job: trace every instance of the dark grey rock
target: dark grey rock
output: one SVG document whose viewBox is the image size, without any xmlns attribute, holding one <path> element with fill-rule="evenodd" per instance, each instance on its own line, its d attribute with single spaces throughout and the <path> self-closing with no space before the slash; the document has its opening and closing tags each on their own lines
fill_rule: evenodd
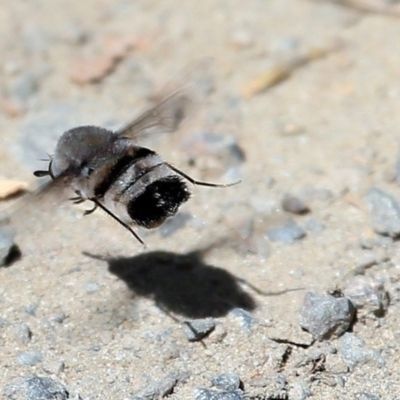
<svg viewBox="0 0 400 400">
<path fill-rule="evenodd" d="M 245 310 L 241 308 L 235 308 L 230 311 L 231 315 L 238 319 L 240 323 L 243 330 L 247 333 L 251 333 L 252 329 L 253 326 L 256 321 L 256 320 L 252 314 Z"/>
<path fill-rule="evenodd" d="M 306 232 L 293 220 L 289 220 L 286 224 L 282 226 L 277 228 L 271 229 L 267 232 L 267 237 L 272 241 L 279 241 L 283 242 L 287 244 L 293 244 L 296 240 L 300 240 L 306 236 Z"/>
<path fill-rule="evenodd" d="M 305 296 L 300 318 L 300 326 L 305 330 L 311 333 L 314 338 L 318 340 L 328 339 L 335 336 L 339 336 L 348 330 L 354 319 L 355 313 L 354 307 L 348 299 L 343 297 L 337 298 L 327 294 L 320 296 L 309 291 Z"/>
<path fill-rule="evenodd" d="M 36 351 L 29 351 L 27 352 L 21 353 L 17 358 L 17 360 L 18 364 L 23 365 L 27 365 L 32 366 L 36 365 L 41 362 L 43 358 L 41 353 Z"/>
<path fill-rule="evenodd" d="M 379 351 L 366 348 L 364 341 L 356 336 L 355 334 L 350 332 L 346 332 L 340 339 L 340 345 L 339 350 L 342 357 L 345 362 L 352 371 L 356 365 L 361 364 L 367 363 L 372 360 L 376 362 L 378 365 L 382 366 L 384 362 Z"/>
<path fill-rule="evenodd" d="M 385 290 L 382 282 L 373 279 L 363 275 L 357 275 L 351 279 L 343 291 L 345 296 L 350 299 L 353 304 L 358 310 L 362 310 L 365 314 L 380 317 L 384 316 L 389 306 L 389 298 L 388 294 Z"/>
<path fill-rule="evenodd" d="M 183 382 L 187 380 L 189 376 L 187 372 L 178 372 L 169 374 L 162 379 L 153 383 L 152 383 L 145 388 L 136 393 L 130 400 L 158 400 L 169 395 L 173 392 L 174 388 L 179 382 Z"/>
<path fill-rule="evenodd" d="M 191 341 L 197 341 L 202 339 L 214 330 L 216 323 L 214 319 L 210 318 L 204 319 L 188 320 L 183 322 L 183 329 L 185 333 L 188 340 Z"/>
<path fill-rule="evenodd" d="M 301 199 L 295 196 L 290 195 L 286 195 L 282 200 L 282 206 L 283 210 L 294 214 L 304 214 L 310 211 L 309 206 Z"/>
<path fill-rule="evenodd" d="M 229 391 L 221 391 L 202 388 L 198 388 L 197 390 L 196 388 L 196 395 L 195 400 L 244 400 L 244 395 L 242 391 L 241 390 Z"/>
<path fill-rule="evenodd" d="M 9 383 L 4 389 L 4 393 L 7 399 L 12 400 L 68 400 L 70 397 L 68 392 L 64 385 L 50 378 L 46 377 L 33 376 L 31 377 L 24 377 L 18 378 Z"/>
<path fill-rule="evenodd" d="M 4 228 L 0 228 L 0 266 L 9 266 L 21 256 L 21 253 L 18 247 L 14 242 L 14 233 Z"/>
<path fill-rule="evenodd" d="M 217 376 L 212 379 L 212 384 L 219 389 L 227 391 L 233 391 L 237 389 L 241 386 L 241 381 L 239 376 L 235 374 L 224 373 Z"/>
<path fill-rule="evenodd" d="M 392 237 L 396 237 L 400 235 L 400 207 L 396 199 L 392 196 L 377 188 L 373 188 L 368 192 L 367 198 L 372 220 L 372 226 L 375 231 L 376 232 L 383 235 L 387 235 Z"/>
<path fill-rule="evenodd" d="M 30 341 L 32 337 L 32 332 L 30 329 L 29 325 L 27 323 L 23 323 L 18 327 L 16 336 L 18 341 L 22 343 L 23 344 L 28 344 Z"/>
</svg>

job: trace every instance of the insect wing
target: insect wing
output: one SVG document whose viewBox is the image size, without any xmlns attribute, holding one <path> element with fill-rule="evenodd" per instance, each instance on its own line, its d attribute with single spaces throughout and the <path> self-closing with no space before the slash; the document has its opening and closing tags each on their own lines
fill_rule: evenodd
<svg viewBox="0 0 400 400">
<path fill-rule="evenodd" d="M 161 95 L 155 96 L 158 101 L 154 106 L 117 132 L 118 135 L 134 139 L 156 133 L 169 133 L 178 129 L 180 125 L 195 108 L 200 103 L 203 96 L 202 92 L 205 86 L 209 86 L 210 76 L 209 72 L 211 63 L 211 58 L 205 58 L 197 61 L 195 65 L 180 73 L 179 78 L 167 83 L 161 91 Z"/>
</svg>

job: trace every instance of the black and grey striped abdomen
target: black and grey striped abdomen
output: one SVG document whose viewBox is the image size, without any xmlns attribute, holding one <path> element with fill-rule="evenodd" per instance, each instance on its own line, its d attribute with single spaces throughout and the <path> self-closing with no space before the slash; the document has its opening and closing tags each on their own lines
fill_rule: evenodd
<svg viewBox="0 0 400 400">
<path fill-rule="evenodd" d="M 181 178 L 176 175 L 169 175 L 156 180 L 151 183 L 138 195 L 131 198 L 128 203 L 127 208 L 128 214 L 137 225 L 147 228 L 155 228 L 165 221 L 166 218 L 175 215 L 182 203 L 186 202 L 190 198 L 190 193 L 186 183 Z"/>
<path fill-rule="evenodd" d="M 154 152 L 145 148 L 134 148 L 117 159 L 94 187 L 94 196 L 116 210 L 122 211 L 126 218 L 140 226 L 148 228 L 153 228 L 161 224 L 167 218 L 174 215 L 182 203 L 189 199 L 190 193 L 187 185 L 180 176 L 174 173 L 166 163 Z"/>
</svg>

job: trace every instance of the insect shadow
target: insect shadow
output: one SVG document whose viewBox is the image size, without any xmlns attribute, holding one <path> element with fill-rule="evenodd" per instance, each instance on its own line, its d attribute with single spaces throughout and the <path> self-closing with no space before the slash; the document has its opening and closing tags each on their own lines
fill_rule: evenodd
<svg viewBox="0 0 400 400">
<path fill-rule="evenodd" d="M 131 257 L 107 257 L 84 253 L 89 257 L 107 262 L 109 271 L 125 282 L 130 289 L 137 295 L 153 299 L 159 307 L 167 312 L 175 313 L 190 318 L 220 317 L 225 315 L 231 310 L 238 307 L 250 311 L 256 308 L 256 303 L 252 296 L 240 287 L 241 280 L 222 268 L 206 264 L 203 260 L 204 255 L 207 250 L 198 250 L 184 254 L 162 251 L 156 251 L 142 254 Z"/>
</svg>

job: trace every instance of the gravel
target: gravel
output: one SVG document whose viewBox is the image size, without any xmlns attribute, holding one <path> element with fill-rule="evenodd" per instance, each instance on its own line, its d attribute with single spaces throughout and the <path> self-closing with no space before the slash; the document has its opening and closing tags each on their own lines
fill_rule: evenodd
<svg viewBox="0 0 400 400">
<path fill-rule="evenodd" d="M 383 317 L 389 306 L 389 298 L 388 294 L 385 290 L 383 283 L 379 281 L 363 275 L 357 275 L 350 280 L 343 291 L 344 295 L 349 298 L 358 311 L 357 315 L 360 317 L 360 311 L 362 311 L 363 315 L 369 315 L 377 317 Z"/>
<path fill-rule="evenodd" d="M 215 329 L 216 323 L 214 319 L 210 318 L 205 319 L 189 320 L 183 322 L 183 329 L 188 340 L 192 342 L 194 341 L 198 341 L 206 337 L 210 333 Z"/>
<path fill-rule="evenodd" d="M 400 207 L 396 199 L 391 195 L 377 188 L 372 188 L 367 195 L 367 200 L 370 211 L 372 222 L 372 227 L 376 233 L 392 237 L 396 237 L 400 235 Z"/>
<path fill-rule="evenodd" d="M 212 384 L 219 389 L 229 391 L 233 391 L 238 389 L 241 385 L 241 381 L 239 376 L 235 374 L 230 374 L 226 373 L 217 376 L 212 379 Z"/>
<path fill-rule="evenodd" d="M 355 310 L 351 302 L 346 298 L 342 297 L 338 298 L 327 294 L 320 296 L 309 291 L 305 296 L 300 318 L 300 326 L 305 330 L 312 334 L 313 337 L 318 340 L 328 339 L 339 336 L 348 330 L 354 320 Z"/>
<path fill-rule="evenodd" d="M 21 253 L 18 247 L 14 241 L 14 233 L 4 228 L 0 228 L 0 266 L 9 266 L 21 256 Z"/>
<path fill-rule="evenodd" d="M 36 351 L 27 351 L 29 352 L 25 352 L 18 355 L 17 360 L 18 364 L 22 365 L 26 365 L 33 366 L 38 364 L 42 361 L 43 357 L 41 353 Z"/>
<path fill-rule="evenodd" d="M 301 199 L 295 196 L 291 195 L 286 195 L 282 200 L 282 202 L 281 202 L 283 210 L 293 214 L 296 214 L 301 215 L 309 212 L 310 210 L 309 206 Z"/>
<path fill-rule="evenodd" d="M 7 399 L 12 400 L 64 400 L 71 399 L 68 392 L 64 385 L 48 377 L 30 376 L 32 377 L 24 377 L 18 378 L 7 384 L 4 390 L 4 393 Z"/>
<path fill-rule="evenodd" d="M 293 244 L 294 242 L 303 238 L 306 236 L 306 231 L 299 226 L 295 221 L 290 220 L 282 226 L 273 229 L 267 230 L 267 237 L 272 241 L 278 241 L 282 242 L 286 244 Z"/>
</svg>

